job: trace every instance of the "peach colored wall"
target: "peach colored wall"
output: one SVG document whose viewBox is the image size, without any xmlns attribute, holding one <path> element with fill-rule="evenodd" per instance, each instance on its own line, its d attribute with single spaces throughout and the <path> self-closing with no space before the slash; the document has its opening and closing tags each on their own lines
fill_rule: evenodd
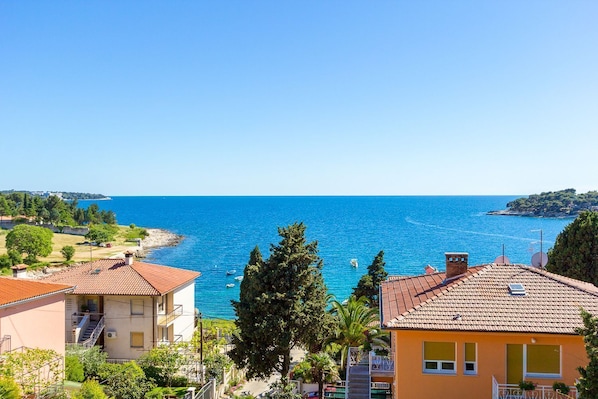
<svg viewBox="0 0 598 399">
<path fill-rule="evenodd" d="M 459 399 L 468 397 L 483 398 L 491 398 L 493 375 L 499 383 L 506 383 L 506 344 L 523 344 L 532 345 L 532 338 L 536 339 L 536 344 L 553 345 L 561 345 L 562 377 L 557 379 L 527 378 L 539 384 L 552 386 L 554 381 L 562 381 L 569 385 L 574 385 L 575 380 L 579 375 L 576 369 L 579 366 L 585 366 L 588 362 L 582 338 L 578 336 L 539 334 L 489 333 L 406 331 L 392 331 L 392 335 L 395 355 L 395 381 L 393 390 L 395 399 L 413 399 L 428 398 Z M 456 359 L 456 374 L 429 374 L 423 372 L 423 341 L 457 342 Z M 464 375 L 464 345 L 466 343 L 477 343 L 477 375 Z"/>
<path fill-rule="evenodd" d="M 51 296 L 5 308 L 0 309 L 0 337 L 7 335 L 11 335 L 11 345 L 12 349 L 23 347 L 51 349 L 64 356 L 65 350 L 65 332 L 64 328 L 65 310 L 65 294 L 57 294 Z"/>
</svg>

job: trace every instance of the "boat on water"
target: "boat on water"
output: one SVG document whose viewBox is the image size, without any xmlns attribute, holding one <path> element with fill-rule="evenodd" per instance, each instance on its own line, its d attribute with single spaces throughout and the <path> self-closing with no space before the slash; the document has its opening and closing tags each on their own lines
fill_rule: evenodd
<svg viewBox="0 0 598 399">
<path fill-rule="evenodd" d="M 354 258 L 350 260 L 350 262 L 351 266 L 357 268 L 358 266 L 358 260 Z"/>
<path fill-rule="evenodd" d="M 238 281 L 242 281 L 243 280 L 243 276 L 236 276 L 234 279 Z"/>
<path fill-rule="evenodd" d="M 234 269 L 230 270 L 228 270 L 226 271 L 226 275 L 232 275 L 236 274 L 236 270 Z"/>
<path fill-rule="evenodd" d="M 226 288 L 232 288 L 236 285 L 232 283 L 228 283 L 227 285 L 226 283 Z"/>
</svg>

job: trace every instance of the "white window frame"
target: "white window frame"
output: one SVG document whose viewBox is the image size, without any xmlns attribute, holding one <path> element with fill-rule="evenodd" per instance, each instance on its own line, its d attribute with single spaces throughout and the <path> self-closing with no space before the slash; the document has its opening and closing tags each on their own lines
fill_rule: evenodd
<svg viewBox="0 0 598 399">
<path fill-rule="evenodd" d="M 141 297 L 141 299 L 137 298 L 135 298 L 130 300 L 130 314 L 134 316 L 140 316 L 144 315 L 144 301 Z M 135 311 L 140 308 L 139 307 L 139 300 L 141 303 L 141 312 Z"/>
<path fill-rule="evenodd" d="M 477 367 L 478 363 L 477 358 L 478 360 L 478 353 L 477 351 L 478 347 L 477 343 L 471 342 L 467 342 L 463 344 L 463 361 L 464 365 L 463 374 L 466 375 L 477 375 L 478 371 Z M 466 345 L 465 344 L 474 344 L 475 361 L 469 361 L 465 360 L 466 358 Z M 467 366 L 468 364 L 472 364 L 473 366 L 473 370 L 467 370 Z"/>
<path fill-rule="evenodd" d="M 422 344 L 423 373 L 428 374 L 457 375 L 457 358 L 456 343 L 452 343 L 455 345 L 455 360 L 447 360 L 425 359 L 425 342 L 438 342 L 436 341 L 423 341 Z M 428 368 L 428 363 L 435 364 L 435 368 Z M 446 365 L 450 365 L 453 367 L 450 369 L 446 369 L 442 367 Z"/>
<path fill-rule="evenodd" d="M 563 370 L 562 363 L 563 359 L 562 358 L 562 345 L 544 345 L 547 346 L 555 346 L 559 348 L 559 374 L 551 373 L 544 373 L 528 372 L 527 367 L 527 359 L 528 355 L 527 350 L 528 346 L 534 346 L 530 345 L 524 344 L 523 357 L 523 369 L 525 378 L 562 378 L 562 368 Z"/>
</svg>

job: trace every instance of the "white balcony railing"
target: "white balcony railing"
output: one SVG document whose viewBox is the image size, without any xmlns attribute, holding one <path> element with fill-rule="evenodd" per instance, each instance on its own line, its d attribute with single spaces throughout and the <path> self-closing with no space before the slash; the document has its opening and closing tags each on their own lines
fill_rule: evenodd
<svg viewBox="0 0 598 399">
<path fill-rule="evenodd" d="M 539 385 L 533 390 L 523 390 L 516 384 L 499 384 L 493 376 L 492 383 L 493 383 L 492 392 L 492 399 L 573 399 L 577 398 L 577 389 L 573 386 L 569 387 L 570 391 L 567 395 L 554 391 L 552 386 Z"/>
</svg>

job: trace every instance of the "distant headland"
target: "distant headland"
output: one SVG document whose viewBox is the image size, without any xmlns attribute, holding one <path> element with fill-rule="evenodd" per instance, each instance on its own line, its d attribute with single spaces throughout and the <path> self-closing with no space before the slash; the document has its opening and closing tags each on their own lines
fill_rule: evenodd
<svg viewBox="0 0 598 399">
<path fill-rule="evenodd" d="M 110 200 L 111 198 L 102 194 L 83 193 L 77 192 L 51 191 L 40 191 L 18 190 L 14 190 L 0 190 L 0 194 L 7 195 L 15 193 L 25 193 L 29 195 L 42 197 L 43 198 L 47 198 L 51 196 L 56 196 L 62 199 L 67 201 L 78 200 Z"/>
<path fill-rule="evenodd" d="M 590 191 L 586 193 L 576 194 L 576 189 L 567 189 L 553 192 L 544 192 L 540 194 L 533 194 L 526 198 L 519 198 L 506 204 L 507 210 L 494 210 L 487 213 L 491 215 L 522 216 L 533 217 L 553 217 L 558 218 L 575 217 L 581 212 L 587 210 L 598 210 L 598 191 Z"/>
</svg>

